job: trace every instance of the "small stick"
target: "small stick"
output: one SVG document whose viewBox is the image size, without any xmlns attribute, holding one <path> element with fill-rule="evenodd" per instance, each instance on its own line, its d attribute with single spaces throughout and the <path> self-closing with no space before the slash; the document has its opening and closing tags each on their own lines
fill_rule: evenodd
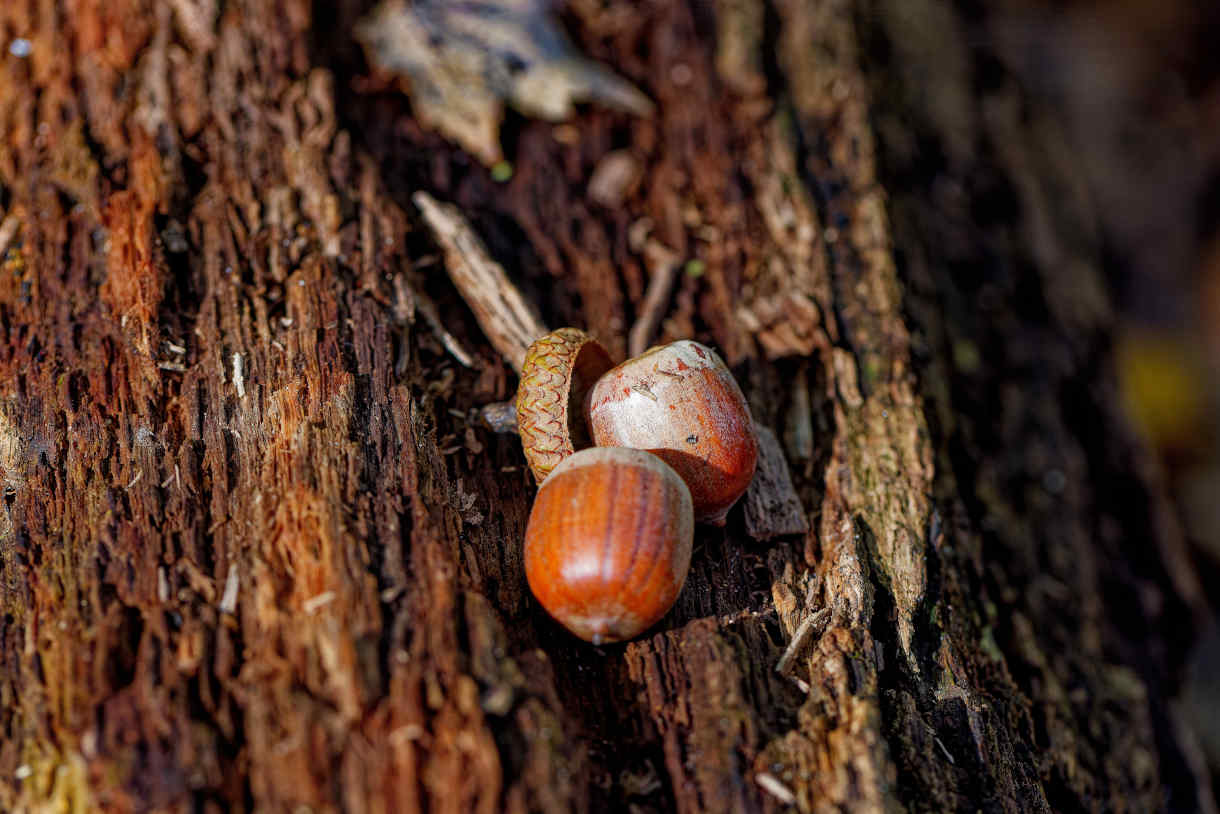
<svg viewBox="0 0 1220 814">
<path fill-rule="evenodd" d="M 643 251 L 646 263 L 650 268 L 651 275 L 639 316 L 630 330 L 628 338 L 628 351 L 630 357 L 638 356 L 648 348 L 665 313 L 680 264 L 679 256 L 655 239 L 648 239 Z"/>
<path fill-rule="evenodd" d="M 933 739 L 942 752 L 952 765 L 956 765 L 956 762 L 953 756 L 947 749 L 942 741 L 938 737 L 934 736 Z"/>
<path fill-rule="evenodd" d="M 806 616 L 798 626 L 784 652 L 778 661 L 775 668 L 776 672 L 784 675 L 811 634 L 821 631 L 831 612 L 827 607 Z"/>
<path fill-rule="evenodd" d="M 336 597 L 335 591 L 327 590 L 306 600 L 302 604 L 302 608 L 306 614 L 312 615 L 321 608 L 334 601 Z"/>
<path fill-rule="evenodd" d="M 433 302 L 423 292 L 413 292 L 415 312 L 422 316 L 442 344 L 455 359 L 466 368 L 472 368 L 474 364 L 474 359 L 455 337 L 443 326 Z"/>
<path fill-rule="evenodd" d="M 491 257 L 485 245 L 456 207 L 439 202 L 426 192 L 417 191 L 413 198 L 432 234 L 443 250 L 446 270 L 492 344 L 517 372 L 521 372 L 527 349 L 534 340 L 546 334 L 547 329 L 509 279 L 502 266 Z"/>
<path fill-rule="evenodd" d="M 766 772 L 762 772 L 755 775 L 755 780 L 760 787 L 778 800 L 781 804 L 789 806 L 796 804 L 797 800 L 795 794 L 776 777 Z"/>
</svg>

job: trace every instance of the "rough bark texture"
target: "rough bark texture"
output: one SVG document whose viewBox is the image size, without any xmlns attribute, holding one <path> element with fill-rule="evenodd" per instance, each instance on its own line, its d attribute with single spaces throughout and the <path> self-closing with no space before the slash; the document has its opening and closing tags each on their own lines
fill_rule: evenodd
<svg viewBox="0 0 1220 814">
<path fill-rule="evenodd" d="M 369 5 L 298 0 L 10 0 L 0 5 L 0 34 L 28 38 L 31 54 L 0 57 L 0 214 L 0 368 L 0 606 L 0 809 L 18 811 L 574 811 L 1193 810 L 1212 805 L 1167 704 L 1203 601 L 1147 457 L 1117 413 L 1110 362 L 1111 322 L 1090 210 L 1054 126 L 972 42 L 970 13 L 934 0 L 722 0 L 716 3 L 571 2 L 564 19 L 582 48 L 643 88 L 658 104 L 651 120 L 588 108 L 564 129 L 511 117 L 502 136 L 516 173 L 504 184 L 414 120 L 403 95 L 374 89 L 349 31 Z M 738 373 L 759 420 L 783 441 L 811 532 L 751 543 L 738 509 L 725 530 L 699 529 L 691 578 L 675 609 L 652 634 L 627 645 L 593 649 L 564 634 L 527 596 L 520 546 L 534 488 L 516 440 L 477 428 L 476 408 L 511 396 L 516 383 L 446 279 L 410 199 L 420 188 L 461 208 L 550 324 L 586 327 L 621 358 L 649 273 L 629 234 L 649 218 L 652 238 L 704 271 L 680 276 L 661 335 L 714 343 Z M 625 148 L 644 168 L 639 184 L 612 210 L 592 201 L 585 187 L 601 156 Z M 410 291 L 425 292 L 476 365 L 457 366 L 410 306 Z"/>
</svg>

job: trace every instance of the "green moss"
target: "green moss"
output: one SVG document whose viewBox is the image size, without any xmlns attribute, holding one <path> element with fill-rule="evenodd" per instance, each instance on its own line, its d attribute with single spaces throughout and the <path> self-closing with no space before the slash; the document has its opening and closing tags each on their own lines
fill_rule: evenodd
<svg viewBox="0 0 1220 814">
<path fill-rule="evenodd" d="M 875 388 L 882 378 L 883 368 L 879 357 L 870 354 L 864 361 L 861 367 L 861 373 L 864 379 L 865 387 L 871 390 Z"/>
<path fill-rule="evenodd" d="M 980 636 L 980 646 L 983 652 L 988 658 L 994 662 L 1000 663 L 1004 662 L 1004 657 L 1002 652 L 995 639 L 993 629 L 991 625 L 987 625 L 982 628 Z"/>
<path fill-rule="evenodd" d="M 509 161 L 501 160 L 491 167 L 490 172 L 492 179 L 498 183 L 504 183 L 510 180 L 514 173 L 514 167 Z"/>
</svg>

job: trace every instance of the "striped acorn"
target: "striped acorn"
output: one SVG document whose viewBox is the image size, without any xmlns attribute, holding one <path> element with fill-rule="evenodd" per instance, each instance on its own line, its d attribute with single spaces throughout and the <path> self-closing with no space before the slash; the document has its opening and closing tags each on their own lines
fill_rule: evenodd
<svg viewBox="0 0 1220 814">
<path fill-rule="evenodd" d="M 548 613 L 574 634 L 595 644 L 630 639 L 652 626 L 672 607 L 684 584 L 690 564 L 694 522 L 690 491 L 675 471 L 656 456 L 640 450 L 612 447 L 596 447 L 579 451 L 563 460 L 541 485 L 528 522 L 524 550 L 526 577 L 532 592 Z"/>
<path fill-rule="evenodd" d="M 541 483 L 560 462 L 575 451 L 591 444 L 583 413 L 583 407 L 588 391 L 599 377 L 614 366 L 610 356 L 600 344 L 586 333 L 574 328 L 560 328 L 534 341 L 527 351 L 521 374 L 516 401 L 517 424 L 526 458 L 537 482 Z"/>
<path fill-rule="evenodd" d="M 586 406 L 588 425 L 596 446 L 620 446 L 648 450 L 663 459 L 683 478 L 691 491 L 696 520 L 722 526 L 728 511 L 746 490 L 754 476 L 758 453 L 758 443 L 749 409 L 741 389 L 721 359 L 709 348 L 694 341 L 685 340 L 652 349 L 623 363 L 602 375 L 589 392 Z"/>
</svg>

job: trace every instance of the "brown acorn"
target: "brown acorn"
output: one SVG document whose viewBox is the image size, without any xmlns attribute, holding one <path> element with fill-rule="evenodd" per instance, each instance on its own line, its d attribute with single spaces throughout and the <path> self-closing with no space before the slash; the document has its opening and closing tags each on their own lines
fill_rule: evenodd
<svg viewBox="0 0 1220 814">
<path fill-rule="evenodd" d="M 517 425 L 527 461 L 539 484 L 561 461 L 578 449 L 590 446 L 591 442 L 583 414 L 583 405 L 589 390 L 598 378 L 612 367 L 613 363 L 607 351 L 591 336 L 575 328 L 560 328 L 534 341 L 527 351 L 520 379 L 516 402 Z"/>
<path fill-rule="evenodd" d="M 563 460 L 540 486 L 528 523 L 524 551 L 526 577 L 532 593 L 548 613 L 574 634 L 595 644 L 627 640 L 650 628 L 671 608 L 682 588 L 689 568 L 693 536 L 693 515 L 690 491 L 675 471 L 656 456 L 640 450 L 611 447 L 582 449 Z"/>
<path fill-rule="evenodd" d="M 586 410 L 593 441 L 597 446 L 629 447 L 648 450 L 664 460 L 684 479 L 691 492 L 696 520 L 723 526 L 728 511 L 746 490 L 754 474 L 759 448 L 750 412 L 743 393 L 725 364 L 711 349 L 694 341 L 684 340 L 650 350 L 613 368 L 598 379 L 589 393 Z"/>
</svg>

